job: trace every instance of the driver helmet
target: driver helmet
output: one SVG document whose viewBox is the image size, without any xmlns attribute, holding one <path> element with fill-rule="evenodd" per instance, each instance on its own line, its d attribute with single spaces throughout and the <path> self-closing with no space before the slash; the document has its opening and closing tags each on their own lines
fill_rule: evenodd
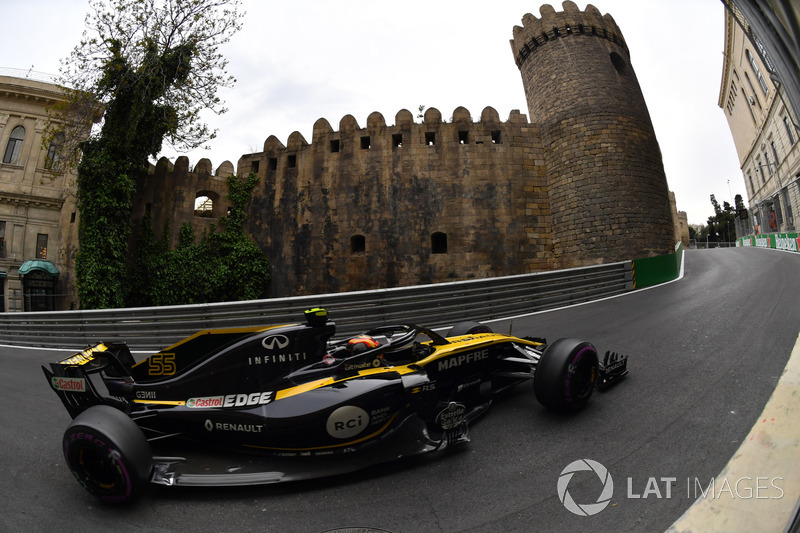
<svg viewBox="0 0 800 533">
<path fill-rule="evenodd" d="M 348 351 L 355 353 L 365 352 L 379 346 L 379 342 L 367 335 L 358 335 L 349 340 L 346 347 Z"/>
</svg>

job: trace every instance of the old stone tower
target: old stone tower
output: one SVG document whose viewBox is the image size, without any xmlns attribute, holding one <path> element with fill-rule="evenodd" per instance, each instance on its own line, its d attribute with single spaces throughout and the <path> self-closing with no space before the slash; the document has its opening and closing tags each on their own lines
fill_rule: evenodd
<svg viewBox="0 0 800 533">
<path fill-rule="evenodd" d="M 341 119 L 336 130 L 324 118 L 315 122 L 311 144 L 298 132 L 291 133 L 285 146 L 274 135 L 267 138 L 261 152 L 241 156 L 236 174 L 257 173 L 261 179 L 250 206 L 248 231 L 272 263 L 271 297 L 403 286 L 506 275 L 639 258 L 673 251 L 673 221 L 660 151 L 622 34 L 610 16 L 603 16 L 591 5 L 584 12 L 567 0 L 561 13 L 542 5 L 540 19 L 526 14 L 522 27 L 514 28 L 512 48 L 525 88 L 531 120 L 516 110 L 503 122 L 492 107 L 485 108 L 476 122 L 465 107 L 454 109 L 451 120 L 443 120 L 440 110 L 429 108 L 419 124 L 408 110 L 400 110 L 390 126 L 379 112 L 371 114 L 362 128 L 350 114 Z M 174 244 L 181 223 L 192 222 L 198 232 L 226 210 L 221 176 L 231 171 L 226 161 L 212 177 L 210 161 L 202 160 L 191 173 L 183 157 L 173 167 L 166 161 L 159 162 L 155 173 L 140 180 L 133 223 L 149 210 L 155 228 L 170 219 Z M 197 215 L 193 202 L 200 196 L 209 197 L 213 205 Z"/>
<path fill-rule="evenodd" d="M 565 1 L 561 13 L 547 5 L 541 6 L 539 19 L 529 14 L 523 18 L 523 27 L 515 27 L 511 47 L 522 76 L 531 122 L 539 125 L 547 170 L 553 242 L 553 248 L 562 265 L 610 262 L 662 253 L 674 243 L 668 192 L 660 151 L 645 102 L 630 60 L 630 54 L 621 32 L 610 15 L 603 15 L 591 4 L 582 13 L 572 1 Z"/>
</svg>

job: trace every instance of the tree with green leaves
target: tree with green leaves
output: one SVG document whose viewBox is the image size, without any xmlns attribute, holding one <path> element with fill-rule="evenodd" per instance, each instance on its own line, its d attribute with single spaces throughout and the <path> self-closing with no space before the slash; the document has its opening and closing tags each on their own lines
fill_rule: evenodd
<svg viewBox="0 0 800 533">
<path fill-rule="evenodd" d="M 256 174 L 252 173 L 246 178 L 231 176 L 227 180 L 229 191 L 226 197 L 233 204 L 228 213 L 219 219 L 220 231 L 214 226 L 195 244 L 196 237 L 190 224 L 185 224 L 180 228 L 178 245 L 170 251 L 168 241 L 169 225 L 165 224 L 161 238 L 156 241 L 148 216 L 144 219 L 127 285 L 129 289 L 127 304 L 133 306 L 172 305 L 255 299 L 263 297 L 270 278 L 269 264 L 263 253 L 245 233 L 246 206 L 259 179 Z"/>
<path fill-rule="evenodd" d="M 733 207 L 728 202 L 724 202 L 721 208 L 713 193 L 710 198 L 715 214 L 708 218 L 705 232 L 701 233 L 702 240 L 706 240 L 706 236 L 708 242 L 731 242 L 735 241 L 736 237 L 735 212 Z"/>
<path fill-rule="evenodd" d="M 131 232 L 130 217 L 135 177 L 146 171 L 149 157 L 157 156 L 165 140 L 179 149 L 195 149 L 216 135 L 199 118 L 200 112 L 207 109 L 219 114 L 226 111 L 217 95 L 218 88 L 231 86 L 235 80 L 225 72 L 227 62 L 218 50 L 242 26 L 238 0 L 92 0 L 82 41 L 62 64 L 60 84 L 68 88 L 71 98 L 52 112 L 52 128 L 45 137 L 63 138 L 66 125 L 76 123 L 76 114 L 93 115 L 102 110 L 101 130 L 83 142 L 64 140 L 59 161 L 77 163 L 77 200 L 80 213 L 79 247 L 75 265 L 81 308 L 109 308 L 124 306 L 122 281 L 125 273 Z"/>
</svg>

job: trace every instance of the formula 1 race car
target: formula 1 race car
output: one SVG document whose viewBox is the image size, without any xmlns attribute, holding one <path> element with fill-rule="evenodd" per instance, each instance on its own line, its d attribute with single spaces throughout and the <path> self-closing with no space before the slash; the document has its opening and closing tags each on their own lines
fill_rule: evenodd
<svg viewBox="0 0 800 533">
<path fill-rule="evenodd" d="M 550 409 L 570 412 L 584 407 L 596 387 L 608 387 L 627 374 L 627 356 L 607 352 L 601 363 L 591 343 L 562 338 L 548 345 L 544 339 L 495 334 L 482 323 L 466 322 L 455 325 L 444 338 L 432 330 L 409 324 L 380 326 L 354 338 L 334 340 L 335 326 L 323 308 L 307 310 L 305 324 L 201 331 L 136 363 L 126 344 L 98 344 L 43 369 L 50 385 L 73 418 L 63 437 L 63 450 L 69 470 L 88 491 L 106 502 L 127 502 L 141 495 L 148 482 L 164 485 L 250 485 L 312 478 L 342 473 L 407 456 L 440 450 L 468 440 L 468 424 L 488 408 L 494 396 L 510 387 L 531 379 L 537 400 Z"/>
</svg>

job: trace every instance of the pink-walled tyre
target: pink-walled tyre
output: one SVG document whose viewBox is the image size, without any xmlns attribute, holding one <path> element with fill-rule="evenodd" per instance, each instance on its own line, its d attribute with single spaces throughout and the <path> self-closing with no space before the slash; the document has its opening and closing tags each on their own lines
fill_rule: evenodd
<svg viewBox="0 0 800 533">
<path fill-rule="evenodd" d="M 564 412 L 576 411 L 584 407 L 593 393 L 598 377 L 598 358 L 596 350 L 592 344 L 575 339 L 560 339 L 547 346 L 536 367 L 534 377 L 534 390 L 537 400 L 548 409 Z"/>
<path fill-rule="evenodd" d="M 138 426 L 127 415 L 112 407 L 104 405 L 98 405 L 89 408 L 76 417 L 65 431 L 63 439 L 63 450 L 68 467 L 77 480 L 89 492 L 106 503 L 129 503 L 140 497 L 146 487 L 152 465 L 152 454 L 149 444 Z"/>
</svg>

